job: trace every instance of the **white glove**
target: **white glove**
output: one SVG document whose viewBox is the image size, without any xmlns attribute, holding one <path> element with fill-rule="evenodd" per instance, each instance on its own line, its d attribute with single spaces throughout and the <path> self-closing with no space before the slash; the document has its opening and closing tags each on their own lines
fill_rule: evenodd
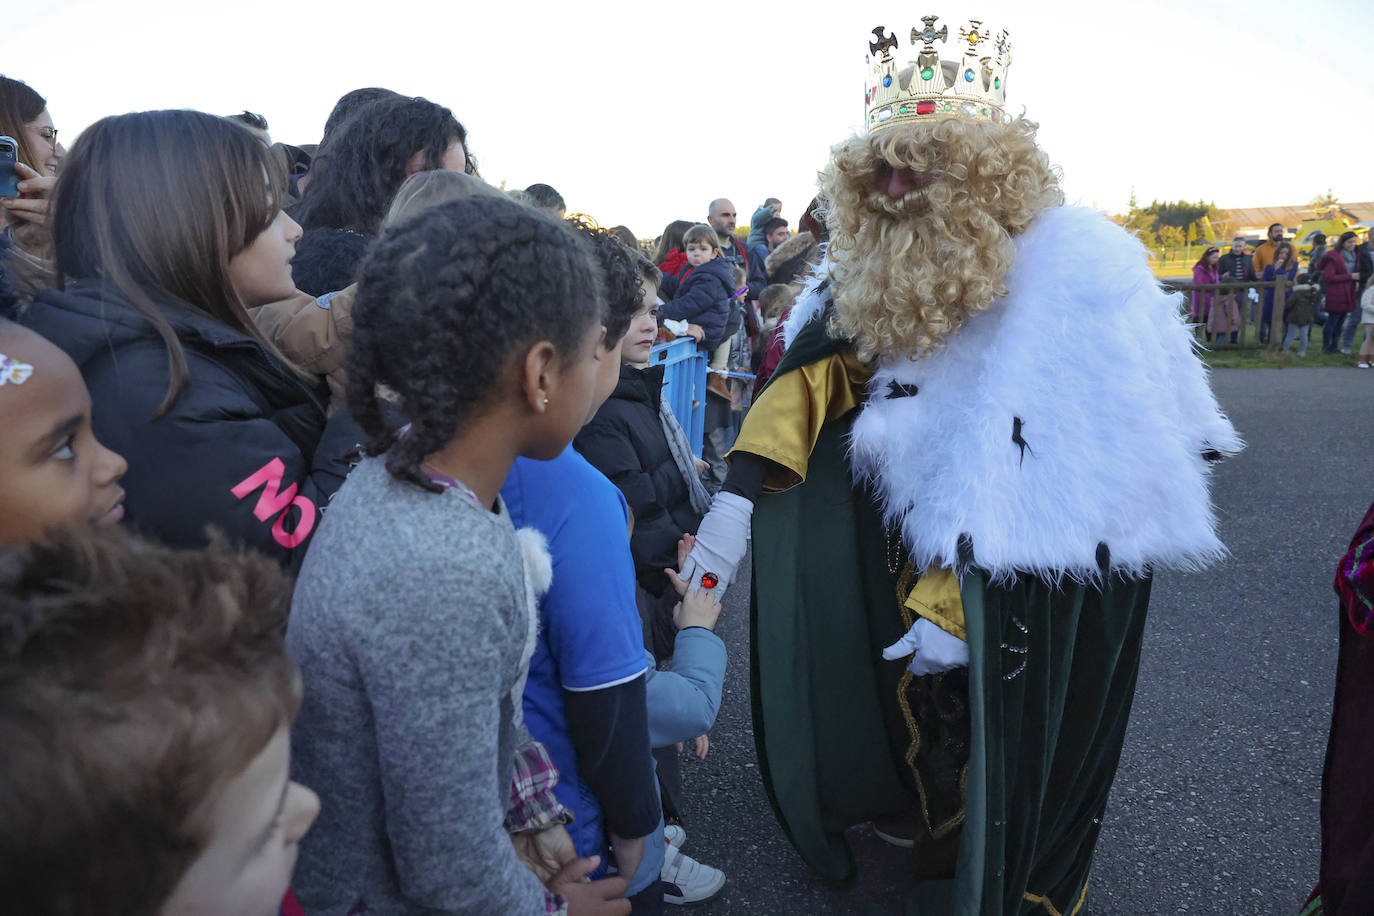
<svg viewBox="0 0 1374 916">
<path fill-rule="evenodd" d="M 719 594 L 725 591 L 746 551 L 753 503 L 737 494 L 721 491 L 714 498 L 710 509 L 702 521 L 696 535 L 696 544 L 683 564 L 680 576 L 690 589 L 702 589 L 701 576 L 711 574 L 718 580 L 715 589 Z"/>
<path fill-rule="evenodd" d="M 923 617 L 917 620 L 904 636 L 895 643 L 883 650 L 882 657 L 887 660 L 894 660 L 909 654 L 914 654 L 906 669 L 919 676 L 938 673 L 961 667 L 967 667 L 969 663 L 968 647 L 966 642 L 948 633 L 927 619 Z"/>
</svg>

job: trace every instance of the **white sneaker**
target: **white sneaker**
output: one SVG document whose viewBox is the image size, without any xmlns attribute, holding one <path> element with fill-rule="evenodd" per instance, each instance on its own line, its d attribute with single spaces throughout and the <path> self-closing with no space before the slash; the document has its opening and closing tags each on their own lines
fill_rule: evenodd
<svg viewBox="0 0 1374 916">
<path fill-rule="evenodd" d="M 722 871 L 700 863 L 680 852 L 678 848 L 668 843 L 661 876 L 665 903 L 678 905 L 702 902 L 716 895 L 724 885 L 726 878 Z"/>
<path fill-rule="evenodd" d="M 685 843 L 686 839 L 686 834 L 685 829 L 677 825 L 667 825 L 664 829 L 664 837 L 667 845 L 679 850 Z"/>
</svg>

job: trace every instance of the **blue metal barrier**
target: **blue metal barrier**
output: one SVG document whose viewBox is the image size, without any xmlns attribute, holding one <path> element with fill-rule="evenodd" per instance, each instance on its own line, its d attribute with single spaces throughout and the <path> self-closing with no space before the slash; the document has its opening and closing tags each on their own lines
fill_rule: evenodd
<svg viewBox="0 0 1374 916">
<path fill-rule="evenodd" d="M 699 352 L 695 340 L 688 338 L 680 338 L 670 342 L 656 344 L 651 351 L 650 364 L 665 366 L 663 392 L 675 416 L 687 435 L 688 441 L 695 455 L 700 457 L 702 453 L 705 416 L 707 365 L 706 354 Z"/>
</svg>

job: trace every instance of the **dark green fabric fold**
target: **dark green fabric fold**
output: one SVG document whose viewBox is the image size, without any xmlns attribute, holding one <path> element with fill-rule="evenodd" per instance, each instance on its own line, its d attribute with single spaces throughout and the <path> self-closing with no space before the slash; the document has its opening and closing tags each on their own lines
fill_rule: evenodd
<svg viewBox="0 0 1374 916">
<path fill-rule="evenodd" d="M 969 695 L 971 734 L 965 821 L 955 879 L 917 884 L 900 910 L 921 915 L 1051 913 L 1026 895 L 1044 896 L 1060 913 L 1072 913 L 1083 896 L 1100 823 L 1119 758 L 1137 674 L 1150 581 L 1114 578 L 1102 589 L 1065 582 L 1057 587 L 1026 575 L 997 586 L 975 569 L 963 577 L 962 590 L 970 648 Z M 850 881 L 856 874 L 853 854 L 843 835 L 844 828 L 918 804 L 900 777 L 909 737 L 897 698 L 903 662 L 883 662 L 880 650 L 905 632 L 886 535 L 869 491 L 852 485 L 845 440 L 857 411 L 822 429 L 804 485 L 761 498 L 754 512 L 751 675 L 756 746 L 766 790 L 782 827 L 806 863 L 830 881 Z"/>
</svg>

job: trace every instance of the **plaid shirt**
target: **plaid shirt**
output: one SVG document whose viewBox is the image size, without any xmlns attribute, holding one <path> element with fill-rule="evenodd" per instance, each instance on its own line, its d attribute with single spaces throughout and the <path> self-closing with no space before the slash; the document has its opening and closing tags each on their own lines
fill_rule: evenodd
<svg viewBox="0 0 1374 916">
<path fill-rule="evenodd" d="M 557 769 L 543 744 L 532 740 L 516 749 L 510 796 L 510 801 L 504 824 L 510 833 L 533 833 L 570 822 L 573 816 L 557 799 L 553 791 L 559 777 Z"/>
</svg>

